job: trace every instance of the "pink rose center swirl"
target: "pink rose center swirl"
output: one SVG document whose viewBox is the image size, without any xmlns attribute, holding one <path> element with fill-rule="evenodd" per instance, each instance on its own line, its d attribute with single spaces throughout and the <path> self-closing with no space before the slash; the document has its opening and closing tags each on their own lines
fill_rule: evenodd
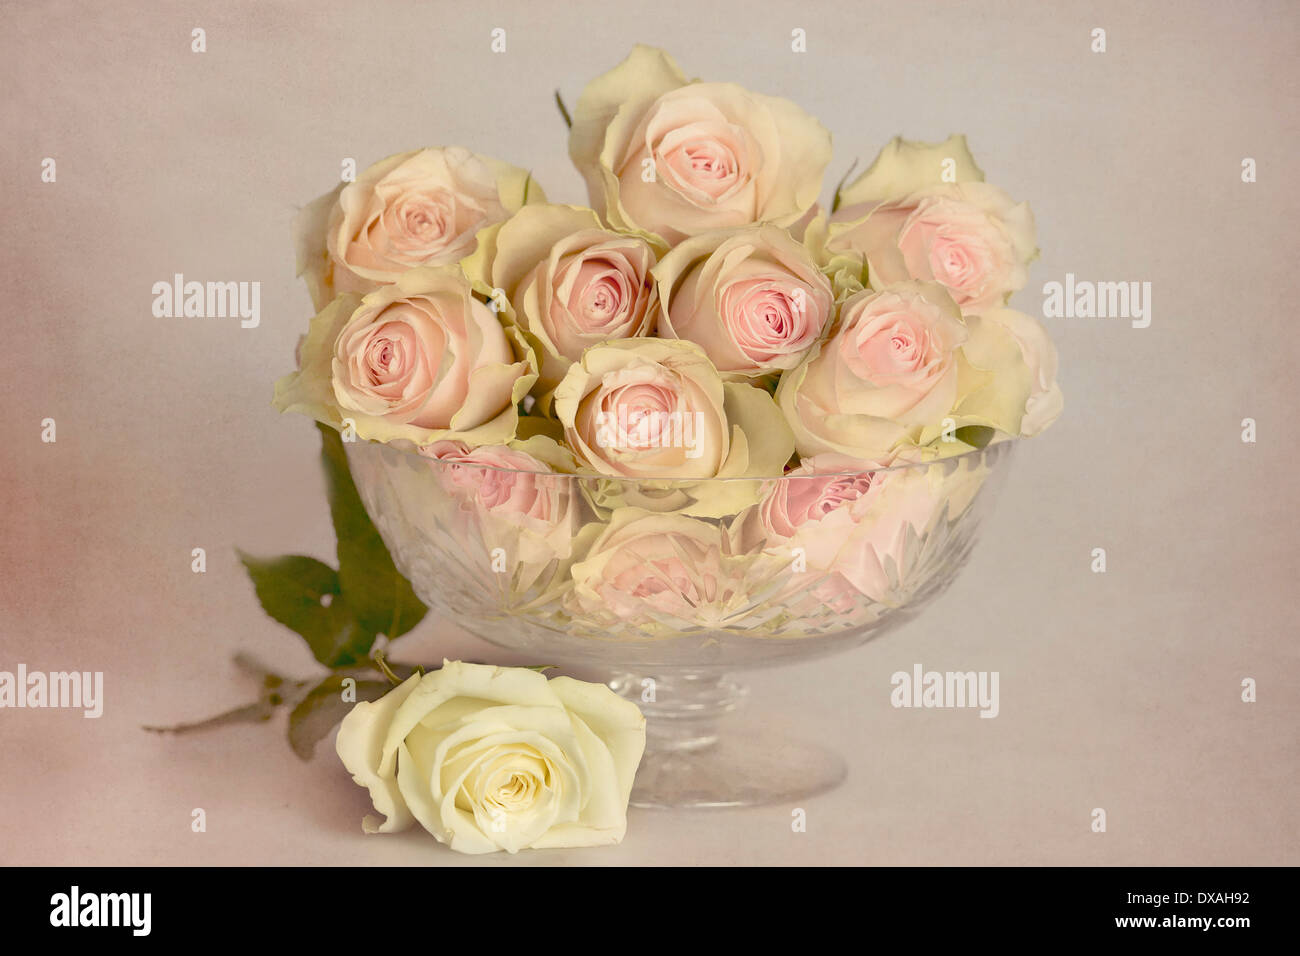
<svg viewBox="0 0 1300 956">
<path fill-rule="evenodd" d="M 981 291 L 992 268 L 991 255 L 986 245 L 973 237 L 962 235 L 945 235 L 945 230 L 940 228 L 930 246 L 929 264 L 936 279 L 949 289 L 974 295 Z"/>
<path fill-rule="evenodd" d="M 583 262 L 579 270 L 570 302 L 570 312 L 578 321 L 584 331 L 597 332 L 618 324 L 623 318 L 633 295 L 627 276 L 607 260 L 595 259 Z"/>
<path fill-rule="evenodd" d="M 652 152 L 656 167 L 665 179 L 695 201 L 708 203 L 723 201 L 747 181 L 745 149 L 746 133 L 729 123 L 714 121 L 692 123 L 666 133 Z"/>
<path fill-rule="evenodd" d="M 854 336 L 846 337 L 845 346 L 851 366 L 859 376 L 877 386 L 909 383 L 925 375 L 941 350 L 937 349 L 929 331 L 916 317 L 906 313 L 894 313 L 881 316 L 862 325 Z"/>
<path fill-rule="evenodd" d="M 442 341 L 425 343 L 429 350 L 427 355 L 414 329 L 406 322 L 397 319 L 378 323 L 371 329 L 354 360 L 354 382 L 377 397 L 395 402 L 415 391 L 430 387 L 433 377 L 431 369 L 440 366 Z"/>
<path fill-rule="evenodd" d="M 543 520 L 550 520 L 553 513 L 553 492 L 557 490 L 555 479 L 544 466 L 530 455 L 497 446 L 487 446 L 471 449 L 461 441 L 447 440 L 420 449 L 420 454 L 433 460 L 430 465 L 447 489 L 469 500 L 475 500 L 495 513 L 524 514 Z"/>
<path fill-rule="evenodd" d="M 617 448 L 640 449 L 674 446 L 677 440 L 674 413 L 678 406 L 678 397 L 672 390 L 662 385 L 650 383 L 637 383 L 614 388 L 602 399 L 601 408 L 612 421 Z"/>
<path fill-rule="evenodd" d="M 753 362 L 766 362 L 802 349 L 812 344 L 819 331 L 818 325 L 809 314 L 807 304 L 811 296 L 811 289 L 761 277 L 729 283 L 721 292 L 719 298 L 719 311 L 736 346 Z"/>
</svg>

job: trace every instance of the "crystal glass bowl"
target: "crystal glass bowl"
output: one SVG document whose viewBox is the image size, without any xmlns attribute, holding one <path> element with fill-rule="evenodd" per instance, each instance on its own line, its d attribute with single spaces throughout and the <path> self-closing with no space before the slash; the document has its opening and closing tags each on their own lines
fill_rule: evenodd
<svg viewBox="0 0 1300 956">
<path fill-rule="evenodd" d="M 731 671 L 807 659 L 851 648 L 912 618 L 949 585 L 968 556 L 1003 478 L 1014 442 L 1005 441 L 952 457 L 885 468 L 762 479 L 636 480 L 517 471 L 437 459 L 378 443 L 347 443 L 356 488 L 399 568 L 425 603 L 478 637 L 517 652 L 520 664 L 553 664 L 604 676 L 615 690 L 637 702 L 647 717 L 647 749 L 631 801 L 638 806 L 739 806 L 789 801 L 834 787 L 846 774 L 842 758 L 817 746 L 779 737 L 763 724 L 740 731 L 726 727 L 745 690 L 724 675 Z"/>
</svg>

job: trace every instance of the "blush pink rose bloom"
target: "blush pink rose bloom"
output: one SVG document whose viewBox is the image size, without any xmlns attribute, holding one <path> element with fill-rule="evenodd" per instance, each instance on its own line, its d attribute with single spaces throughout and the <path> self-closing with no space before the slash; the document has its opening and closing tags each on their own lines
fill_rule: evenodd
<svg viewBox="0 0 1300 956">
<path fill-rule="evenodd" d="M 936 281 L 945 287 L 964 313 L 976 313 L 1004 305 L 1011 294 L 1025 286 L 1028 277 L 1027 266 L 1037 253 L 1034 219 L 1027 203 L 1015 203 L 1004 191 L 979 181 L 936 185 L 893 201 L 847 207 L 833 213 L 825 248 L 830 255 L 852 254 L 865 260 L 873 289 L 909 279 Z"/>
<path fill-rule="evenodd" d="M 646 230 L 671 245 L 690 235 L 757 222 L 791 225 L 815 204 L 831 153 L 830 135 L 822 125 L 788 100 L 754 93 L 734 84 L 691 82 L 665 52 L 638 44 L 624 63 L 589 83 L 576 104 L 570 136 L 570 155 L 587 182 L 591 205 L 615 228 Z"/>
<path fill-rule="evenodd" d="M 900 574 L 910 556 L 907 546 L 928 530 L 945 502 L 945 490 L 940 474 L 929 466 L 895 467 L 831 453 L 806 458 L 784 478 L 771 484 L 763 501 L 738 522 L 737 547 L 748 552 L 758 549 L 788 564 L 798 548 L 807 570 L 788 575 L 793 592 L 808 591 L 844 614 L 856 608 L 855 593 L 886 604 L 896 599 Z"/>
<path fill-rule="evenodd" d="M 872 461 L 885 457 L 900 443 L 919 434 L 922 427 L 940 422 L 955 405 L 958 395 L 958 350 L 967 339 L 968 331 L 950 297 L 937 283 L 903 283 L 879 292 L 862 291 L 843 302 L 835 331 L 798 367 L 782 377 L 775 396 L 795 433 L 797 451 L 806 457 L 830 451 Z"/>
<path fill-rule="evenodd" d="M 505 219 L 528 202 L 545 198 L 526 171 L 458 147 L 420 149 L 391 156 L 364 170 L 352 183 L 343 183 L 304 208 L 295 224 L 299 274 L 307 281 L 318 311 L 339 292 L 367 293 L 392 282 L 406 270 L 416 267 L 454 264 L 474 251 L 478 230 Z"/>
<path fill-rule="evenodd" d="M 870 503 L 879 487 L 878 473 L 871 465 L 845 456 L 826 454 L 807 458 L 783 477 L 773 483 L 759 508 L 763 528 L 770 537 L 791 538 L 810 522 L 818 522 L 844 509 L 858 513 Z"/>
<path fill-rule="evenodd" d="M 527 453 L 504 446 L 482 446 L 472 448 L 462 441 L 443 440 L 419 448 L 419 454 L 436 462 L 430 466 L 446 489 L 497 513 L 550 523 L 556 515 L 555 496 L 551 493 L 556 483 L 545 476 L 553 474 L 550 467 Z"/>
<path fill-rule="evenodd" d="M 459 440 L 443 440 L 421 447 L 418 452 L 429 460 L 429 466 L 443 488 L 461 502 L 463 511 L 476 520 L 487 537 L 488 550 L 497 545 L 505 545 L 508 559 L 532 562 L 570 555 L 578 512 L 569 479 L 556 473 L 550 464 L 521 449 L 500 445 L 472 447 Z M 482 526 L 486 524 L 501 524 L 529 532 L 527 537 L 508 540 Z M 557 445 L 547 439 L 535 438 L 524 444 L 535 445 L 539 442 L 552 446 L 551 458 L 560 453 Z M 468 524 L 458 530 L 468 534 Z"/>
<path fill-rule="evenodd" d="M 499 227 L 483 232 L 479 251 L 463 265 L 467 274 L 484 290 L 497 290 L 502 314 L 520 328 L 534 345 L 541 363 L 539 389 L 552 390 L 585 349 L 608 340 L 653 335 L 656 316 L 657 293 L 649 272 L 657 260 L 653 249 L 643 238 L 606 230 L 591 209 L 553 204 L 534 204 L 522 209 Z"/>
<path fill-rule="evenodd" d="M 737 478 L 779 473 L 793 451 L 789 430 L 767 391 L 749 384 L 725 382 L 699 346 L 683 341 L 655 338 L 615 340 L 586 350 L 580 362 L 574 363 L 554 393 L 554 413 L 564 428 L 564 437 L 579 463 L 597 473 L 613 477 L 701 479 L 715 477 Z"/>
<path fill-rule="evenodd" d="M 593 542 L 583 558 L 572 566 L 573 590 L 567 599 L 573 611 L 586 619 L 630 622 L 641 628 L 652 629 L 656 622 L 668 628 L 717 624 L 744 613 L 749 604 L 745 572 L 749 561 L 728 553 L 726 536 L 717 524 L 684 515 L 649 513 L 633 508 L 618 509 Z"/>
<path fill-rule="evenodd" d="M 735 379 L 754 378 L 792 368 L 820 337 L 833 312 L 833 294 L 830 281 L 819 270 L 810 253 L 784 230 L 773 226 L 752 226 L 733 231 L 717 231 L 685 240 L 668 253 L 653 271 L 658 282 L 662 313 L 659 332 L 664 337 L 682 338 L 700 345 L 724 377 Z"/>
<path fill-rule="evenodd" d="M 315 318 L 301 349 L 301 367 L 277 384 L 276 405 L 283 410 L 303 411 L 340 428 L 350 419 L 359 437 L 383 441 L 405 439 L 419 445 L 451 436 L 476 444 L 507 441 L 515 436 L 518 404 L 537 377 L 531 352 L 513 332 L 514 341 L 487 306 L 473 296 L 468 281 L 456 269 L 430 268 L 406 272 L 397 282 L 362 298 L 350 293 L 337 298 Z"/>
</svg>

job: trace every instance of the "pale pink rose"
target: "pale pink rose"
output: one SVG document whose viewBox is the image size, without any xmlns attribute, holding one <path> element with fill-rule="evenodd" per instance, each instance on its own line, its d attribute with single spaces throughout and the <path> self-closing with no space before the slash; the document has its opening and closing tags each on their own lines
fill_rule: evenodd
<svg viewBox="0 0 1300 956">
<path fill-rule="evenodd" d="M 471 296 L 465 279 L 447 271 L 422 270 L 406 274 L 398 284 L 366 297 L 337 334 L 333 347 L 332 380 L 336 400 L 343 411 L 423 429 L 469 431 L 511 409 L 518 391 L 531 381 L 528 362 L 518 360 L 496 316 L 481 302 Z"/>
<path fill-rule="evenodd" d="M 526 202 L 543 198 L 526 171 L 458 147 L 422 149 L 395 155 L 364 170 L 353 182 L 344 184 L 305 207 L 295 226 L 300 273 L 306 278 L 318 310 L 340 292 L 367 293 L 392 282 L 409 268 L 454 264 L 474 251 L 479 229 L 503 220 Z"/>
<path fill-rule="evenodd" d="M 544 477 L 552 473 L 551 468 L 531 455 L 505 446 L 481 446 L 474 448 L 459 440 L 443 440 L 419 448 L 420 454 L 439 463 L 430 465 L 448 490 L 473 500 L 497 513 L 517 515 L 548 522 L 554 519 L 554 480 Z"/>
<path fill-rule="evenodd" d="M 790 101 L 751 92 L 734 84 L 690 82 L 666 53 L 639 44 L 622 64 L 588 84 L 575 106 L 569 153 L 587 181 L 592 206 L 614 227 L 649 231 L 672 245 L 689 235 L 758 222 L 792 225 L 816 202 L 831 152 L 829 132 Z"/>
<path fill-rule="evenodd" d="M 732 533 L 733 548 L 745 554 L 761 552 L 769 559 L 780 561 L 784 589 L 779 600 L 798 602 L 814 599 L 837 613 L 848 614 L 862 609 L 861 594 L 879 602 L 892 600 L 890 568 L 901 569 L 908 556 L 908 528 L 918 535 L 926 530 L 944 502 L 943 485 L 938 474 L 926 466 L 900 468 L 887 461 L 864 461 L 830 453 L 808 457 L 784 477 L 768 484 L 763 501 L 738 519 Z"/>
<path fill-rule="evenodd" d="M 540 390 L 552 389 L 585 349 L 608 340 L 652 335 L 655 324 L 657 293 L 649 272 L 657 260 L 653 249 L 644 239 L 604 229 L 591 209 L 554 204 L 532 204 L 509 219 L 485 245 L 484 254 L 465 264 L 470 277 L 504 293 L 507 304 L 502 313 L 535 341 L 541 366 Z"/>
<path fill-rule="evenodd" d="M 779 473 L 793 452 L 789 431 L 766 390 L 745 383 L 725 383 L 699 346 L 673 339 L 642 338 L 615 340 L 586 350 L 554 391 L 554 413 L 565 429 L 565 440 L 580 464 L 598 473 L 614 477 L 702 479 L 716 477 L 745 477 Z"/>
<path fill-rule="evenodd" d="M 782 377 L 776 396 L 795 433 L 797 450 L 806 457 L 830 450 L 861 459 L 880 459 L 923 426 L 938 424 L 953 407 L 959 394 L 957 351 L 967 338 L 967 329 L 950 297 L 935 283 L 910 282 L 877 292 L 863 291 L 842 303 L 839 321 L 830 338 L 800 366 Z"/>
<path fill-rule="evenodd" d="M 760 547 L 770 553 L 788 557 L 796 547 L 800 549 L 808 566 L 815 572 L 833 572 L 838 556 L 864 516 L 873 506 L 887 480 L 886 462 L 864 461 L 833 453 L 807 457 L 783 477 L 767 483 L 761 503 L 736 522 L 735 546 L 748 553 Z"/>
<path fill-rule="evenodd" d="M 720 372 L 729 378 L 753 378 L 793 367 L 820 337 L 833 311 L 833 295 L 830 282 L 821 272 L 806 249 L 783 230 L 772 226 L 754 226 L 732 231 L 716 231 L 681 242 L 655 268 L 662 310 L 660 335 L 693 341 L 704 349 Z"/>
<path fill-rule="evenodd" d="M 849 253 L 866 259 L 873 289 L 909 279 L 936 281 L 945 287 L 964 313 L 977 314 L 991 307 L 1000 307 L 1027 282 L 1027 265 L 1037 253 L 1034 221 L 1027 203 L 1016 204 L 1004 191 L 980 181 L 937 185 L 894 201 L 843 208 L 833 215 L 826 250 L 833 254 Z"/>
<path fill-rule="evenodd" d="M 847 509 L 850 514 L 859 513 L 870 504 L 879 488 L 877 465 L 834 454 L 824 454 L 807 458 L 783 477 L 771 483 L 759 511 L 764 530 L 770 537 L 791 538 L 810 522 L 820 522 L 841 509 Z"/>
<path fill-rule="evenodd" d="M 532 562 L 569 556 L 577 514 L 570 479 L 555 473 L 549 464 L 521 450 L 502 445 L 471 446 L 460 440 L 443 440 L 418 448 L 419 454 L 429 459 L 429 466 L 443 488 L 461 502 L 462 509 L 475 519 L 487 549 L 505 545 L 508 559 Z M 498 523 L 529 532 L 529 537 L 505 539 L 493 529 Z M 454 532 L 469 535 L 474 525 L 460 523 Z"/>
<path fill-rule="evenodd" d="M 750 549 L 760 545 L 767 554 L 789 561 L 798 549 L 806 570 L 791 575 L 791 585 L 799 591 L 808 590 L 846 609 L 852 605 L 844 585 L 877 601 L 892 601 L 890 570 L 901 573 L 908 558 L 909 529 L 917 537 L 927 530 L 945 503 L 948 487 L 943 481 L 941 470 L 932 466 L 888 467 L 825 453 L 805 459 L 798 468 L 772 486 L 759 506 L 741 522 L 737 545 Z"/>
<path fill-rule="evenodd" d="M 618 236 L 598 230 L 568 236 L 553 252 L 554 260 L 539 264 L 519 287 L 522 299 L 533 293 L 546 300 L 548 307 L 538 318 L 561 355 L 574 361 L 585 348 L 602 341 L 645 333 L 651 316 L 647 307 L 653 298 L 648 272 L 654 260 L 651 249 L 640 239 Z"/>
<path fill-rule="evenodd" d="M 621 508 L 571 572 L 574 588 L 570 601 L 575 611 L 594 619 L 609 617 L 646 626 L 657 621 L 671 625 L 720 623 L 746 606 L 745 560 L 726 554 L 726 538 L 719 525 L 678 514 L 656 514 Z"/>
</svg>

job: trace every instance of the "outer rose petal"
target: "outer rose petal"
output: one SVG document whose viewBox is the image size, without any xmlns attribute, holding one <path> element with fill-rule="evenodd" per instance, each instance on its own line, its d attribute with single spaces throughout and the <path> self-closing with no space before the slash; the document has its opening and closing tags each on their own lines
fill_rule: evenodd
<svg viewBox="0 0 1300 956">
<path fill-rule="evenodd" d="M 608 179 L 615 178 L 611 172 L 600 167 L 599 156 L 605 145 L 606 130 L 620 110 L 638 114 L 662 94 L 686 84 L 688 80 L 671 56 L 662 50 L 638 43 L 622 63 L 587 84 L 574 108 L 569 141 L 569 151 L 572 161 L 586 180 L 594 209 L 604 218 Z"/>
<path fill-rule="evenodd" d="M 1031 316 L 1009 309 L 998 309 L 983 313 L 981 319 L 1005 328 L 1017 343 L 1030 374 L 1030 386 L 1023 417 L 1020 423 L 1020 436 L 1031 437 L 1040 433 L 1053 423 L 1063 410 L 1063 395 L 1056 380 L 1058 364 L 1057 350 L 1040 322 Z"/>
<path fill-rule="evenodd" d="M 581 827 L 571 824 L 554 828 L 533 844 L 539 848 L 554 846 L 592 846 L 620 842 L 626 831 L 626 810 L 636 772 L 645 748 L 645 719 L 636 706 L 604 686 L 560 676 L 551 680 L 552 687 L 573 717 L 577 736 L 587 757 L 588 771 L 592 778 L 589 803 L 584 809 L 591 825 Z"/>
<path fill-rule="evenodd" d="M 971 155 L 964 134 L 954 134 L 941 143 L 928 143 L 896 137 L 885 146 L 870 167 L 858 178 L 840 190 L 838 203 L 842 206 L 891 200 L 943 182 L 944 159 L 954 160 L 954 178 L 946 181 L 964 182 L 984 180 L 984 174 Z"/>
<path fill-rule="evenodd" d="M 368 833 L 399 831 L 410 827 L 413 818 L 401 794 L 394 773 L 381 770 L 384 744 L 392 718 L 421 681 L 416 674 L 375 702 L 358 702 L 343 720 L 337 735 L 336 750 L 345 767 L 351 772 L 356 783 L 369 789 L 374 808 L 387 819 L 381 824 L 373 815 L 363 819 L 363 829 Z"/>
</svg>

